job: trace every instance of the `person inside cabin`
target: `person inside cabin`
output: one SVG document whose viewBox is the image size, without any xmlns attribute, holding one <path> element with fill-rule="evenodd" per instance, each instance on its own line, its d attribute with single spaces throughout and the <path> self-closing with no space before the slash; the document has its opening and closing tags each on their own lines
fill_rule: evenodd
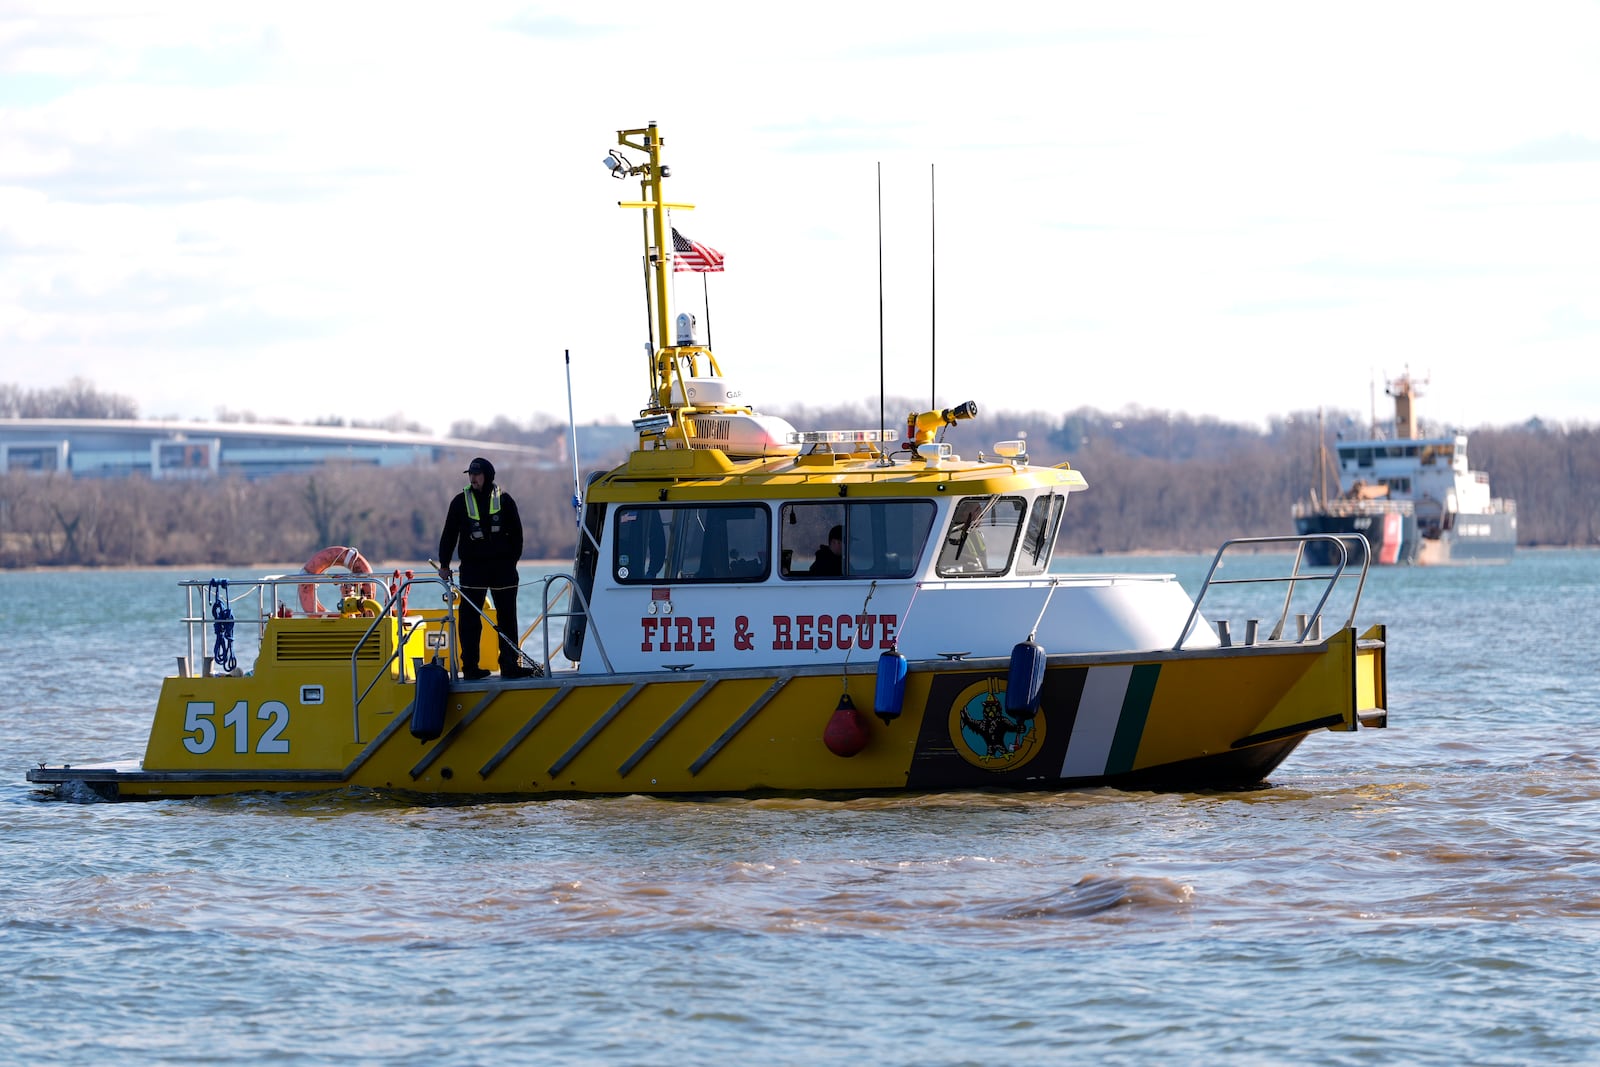
<svg viewBox="0 0 1600 1067">
<path fill-rule="evenodd" d="M 460 592 L 464 602 L 458 612 L 462 676 L 470 681 L 487 677 L 491 671 L 479 666 L 484 604 L 491 595 L 497 615 L 498 659 L 502 679 L 529 677 L 536 672 L 521 663 L 517 613 L 518 565 L 524 544 L 519 512 L 513 498 L 495 485 L 495 468 L 487 458 L 473 458 L 465 472 L 470 482 L 450 503 L 439 545 L 439 577 L 452 580 L 451 558 L 459 553 L 461 568 Z"/>
<path fill-rule="evenodd" d="M 808 573 L 812 575 L 825 575 L 838 576 L 843 574 L 843 559 L 842 526 L 834 525 L 829 531 L 827 543 L 818 547 L 812 564 Z"/>
</svg>

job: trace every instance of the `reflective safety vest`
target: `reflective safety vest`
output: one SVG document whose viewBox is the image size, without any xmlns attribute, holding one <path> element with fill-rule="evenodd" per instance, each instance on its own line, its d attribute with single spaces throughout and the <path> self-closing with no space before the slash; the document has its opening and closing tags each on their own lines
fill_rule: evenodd
<svg viewBox="0 0 1600 1067">
<path fill-rule="evenodd" d="M 473 540 L 483 540 L 485 536 L 484 524 L 481 519 L 476 498 L 469 485 L 463 489 L 466 513 L 469 523 L 469 537 Z M 498 536 L 501 531 L 500 515 L 501 511 L 501 494 L 498 486 L 494 486 L 490 491 L 489 508 L 488 536 Z"/>
</svg>

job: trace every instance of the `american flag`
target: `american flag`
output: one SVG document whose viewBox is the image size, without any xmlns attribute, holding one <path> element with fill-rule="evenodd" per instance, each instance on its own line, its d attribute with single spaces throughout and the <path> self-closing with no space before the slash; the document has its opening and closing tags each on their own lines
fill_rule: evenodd
<svg viewBox="0 0 1600 1067">
<path fill-rule="evenodd" d="M 713 272 L 723 272 L 723 254 L 707 246 L 686 238 L 673 227 L 672 234 L 674 253 L 674 271 Z"/>
</svg>

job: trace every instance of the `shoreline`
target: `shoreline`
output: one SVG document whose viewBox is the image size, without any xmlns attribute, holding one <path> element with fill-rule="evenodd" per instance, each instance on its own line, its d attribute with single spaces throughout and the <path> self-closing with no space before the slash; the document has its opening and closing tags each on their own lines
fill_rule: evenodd
<svg viewBox="0 0 1600 1067">
<path fill-rule="evenodd" d="M 52 565 L 48 564 L 33 564 L 16 567 L 0 567 L 0 574 L 103 572 L 130 571 L 192 571 L 204 569 L 219 570 L 216 564 L 200 562 L 183 564 Z M 1163 549 L 1140 549 L 1123 552 L 1059 553 L 1053 559 L 1131 559 L 1168 556 L 1187 556 L 1210 557 L 1216 550 L 1190 551 Z M 229 564 L 225 567 L 258 577 L 268 574 L 298 574 L 303 563 L 278 563 Z M 1558 551 L 1600 551 L 1600 545 L 1543 545 L 1517 546 L 1516 554 Z M 372 573 L 382 576 L 396 569 L 420 572 L 433 570 L 426 561 L 388 564 Z M 571 565 L 571 559 L 520 560 L 519 567 L 548 569 Z"/>
</svg>

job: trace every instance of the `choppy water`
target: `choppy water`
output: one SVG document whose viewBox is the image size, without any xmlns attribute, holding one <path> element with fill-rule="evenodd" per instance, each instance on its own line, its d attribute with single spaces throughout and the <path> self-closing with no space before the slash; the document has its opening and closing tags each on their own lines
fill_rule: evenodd
<svg viewBox="0 0 1600 1067">
<path fill-rule="evenodd" d="M 98 805 L 40 801 L 22 778 L 29 762 L 137 757 L 161 675 L 181 650 L 176 580 L 193 572 L 0 574 L 5 704 L 0 709 L 0 1044 L 14 1063 L 491 1064 L 506 1063 L 1019 1064 L 1023 1063 L 1452 1064 L 1600 1063 L 1600 639 L 1600 552 L 1526 552 L 1505 568 L 1375 570 L 1360 615 L 1391 626 L 1391 729 L 1310 738 L 1262 791 L 1216 795 L 1089 792 L 849 800 L 661 801 L 634 798 L 427 806 L 367 793 Z M 1207 561 L 1187 557 L 1068 563 L 1178 572 L 1192 590 Z"/>
</svg>

